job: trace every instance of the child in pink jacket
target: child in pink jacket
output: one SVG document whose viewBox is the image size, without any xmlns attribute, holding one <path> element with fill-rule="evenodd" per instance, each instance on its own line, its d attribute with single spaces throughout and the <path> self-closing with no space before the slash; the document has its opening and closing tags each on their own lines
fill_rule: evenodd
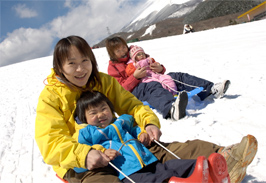
<svg viewBox="0 0 266 183">
<path fill-rule="evenodd" d="M 147 83 L 152 81 L 156 81 L 161 83 L 164 89 L 165 88 L 166 89 L 174 95 L 178 94 L 177 93 L 177 88 L 175 83 L 171 77 L 172 76 L 156 73 L 151 70 L 149 65 L 152 63 L 156 63 L 154 59 L 144 52 L 143 48 L 140 47 L 135 45 L 130 47 L 130 51 L 129 54 L 131 59 L 127 62 L 128 65 L 126 69 L 126 72 L 128 76 L 132 75 L 136 69 L 137 68 L 141 68 L 146 67 L 146 70 L 147 76 L 141 79 L 141 82 Z"/>
</svg>

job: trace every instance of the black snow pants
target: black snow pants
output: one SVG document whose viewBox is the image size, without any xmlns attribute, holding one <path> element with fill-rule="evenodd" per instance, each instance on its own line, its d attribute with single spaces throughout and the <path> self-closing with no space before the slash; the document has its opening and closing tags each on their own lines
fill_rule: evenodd
<svg viewBox="0 0 266 183">
<path fill-rule="evenodd" d="M 171 178 L 172 176 L 184 178 L 189 177 L 193 172 L 195 167 L 196 161 L 191 159 L 187 160 L 183 159 L 184 160 L 178 159 L 167 160 L 164 164 L 158 161 L 147 166 L 143 168 L 137 172 L 129 176 L 128 177 L 137 183 L 138 182 L 156 182 L 160 183 L 165 181 L 168 182 L 167 180 Z M 125 177 L 122 181 L 125 183 L 130 183 L 130 181 L 126 178 Z"/>
<path fill-rule="evenodd" d="M 137 86 L 136 86 L 132 92 L 132 94 L 136 96 L 139 100 L 144 101 L 146 101 L 153 107 L 157 110 L 161 112 L 164 118 L 167 118 L 170 110 L 172 106 L 172 104 L 175 100 L 174 96 L 167 90 L 162 87 L 161 83 L 153 81 L 152 82 L 146 83 L 141 83 Z M 182 90 L 190 91 L 196 88 L 192 87 L 190 87 L 193 86 L 202 87 L 203 87 L 205 91 L 203 91 L 198 94 L 197 94 L 201 100 L 203 100 L 210 95 L 212 86 L 214 85 L 213 83 L 207 80 L 190 75 L 186 73 L 177 72 L 173 72 L 168 74 L 169 75 L 175 80 L 182 82 L 182 83 L 177 82 L 175 81 L 176 86 L 178 91 L 184 91 Z M 185 84 L 192 85 L 190 86 L 185 85 Z"/>
</svg>

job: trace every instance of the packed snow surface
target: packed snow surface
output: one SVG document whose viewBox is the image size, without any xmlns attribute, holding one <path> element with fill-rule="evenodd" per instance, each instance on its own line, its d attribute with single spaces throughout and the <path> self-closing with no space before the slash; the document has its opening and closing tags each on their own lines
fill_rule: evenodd
<svg viewBox="0 0 266 183">
<path fill-rule="evenodd" d="M 148 54 L 166 67 L 167 72 L 185 72 L 217 83 L 229 78 L 232 84 L 224 98 L 220 99 L 214 99 L 210 97 L 201 102 L 197 96 L 192 97 L 189 101 L 187 109 L 187 116 L 183 119 L 176 122 L 166 120 L 154 109 L 161 122 L 161 129 L 163 134 L 160 140 L 166 142 L 199 139 L 208 141 L 225 146 L 240 142 L 243 136 L 251 134 L 257 138 L 259 146 L 257 154 L 247 170 L 247 175 L 242 182 L 266 182 L 265 168 L 266 164 L 266 146 L 265 142 L 266 136 L 266 123 L 265 119 L 266 103 L 265 91 L 266 87 L 266 59 L 265 55 L 266 45 L 266 20 L 254 22 L 187 34 L 133 43 L 143 47 Z M 34 129 L 38 96 L 44 87 L 44 82 L 52 67 L 52 56 L 31 60 L 0 68 L 0 87 L 0 120 L 2 126 L 0 136 L 0 183 L 60 183 L 51 167 L 45 164 L 34 139 Z M 93 49 L 99 66 L 99 70 L 106 73 L 109 59 L 105 48 Z"/>
</svg>

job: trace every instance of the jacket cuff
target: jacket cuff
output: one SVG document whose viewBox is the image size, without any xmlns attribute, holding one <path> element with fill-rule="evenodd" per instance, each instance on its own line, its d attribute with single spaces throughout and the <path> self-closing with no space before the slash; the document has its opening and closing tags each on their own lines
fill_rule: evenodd
<svg viewBox="0 0 266 183">
<path fill-rule="evenodd" d="M 160 65 L 164 68 L 163 69 L 161 73 L 162 74 L 164 74 L 166 71 L 166 69 L 162 64 Z"/>
<path fill-rule="evenodd" d="M 130 91 L 131 93 L 135 87 L 142 81 L 136 78 L 132 75 L 130 76 L 129 76 L 127 80 L 128 82 L 127 83 L 126 90 Z"/>
<path fill-rule="evenodd" d="M 77 156 L 77 159 L 79 163 L 81 168 L 86 168 L 85 163 L 86 163 L 86 159 L 87 155 L 91 149 L 91 146 L 81 144 L 79 144 L 83 146 L 80 151 L 76 152 Z"/>
<path fill-rule="evenodd" d="M 138 135 L 138 141 L 140 139 L 140 135 L 144 133 L 147 133 L 145 129 L 142 129 L 140 133 Z"/>
</svg>

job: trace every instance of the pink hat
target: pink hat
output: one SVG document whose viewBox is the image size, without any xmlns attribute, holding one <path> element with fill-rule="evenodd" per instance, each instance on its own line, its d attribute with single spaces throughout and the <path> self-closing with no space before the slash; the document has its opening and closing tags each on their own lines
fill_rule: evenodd
<svg viewBox="0 0 266 183">
<path fill-rule="evenodd" d="M 143 48 L 140 47 L 135 45 L 131 45 L 133 46 L 130 46 L 130 50 L 129 55 L 130 53 L 130 57 L 134 62 L 135 60 L 136 55 L 140 52 L 144 52 L 145 53 L 143 49 Z"/>
</svg>

